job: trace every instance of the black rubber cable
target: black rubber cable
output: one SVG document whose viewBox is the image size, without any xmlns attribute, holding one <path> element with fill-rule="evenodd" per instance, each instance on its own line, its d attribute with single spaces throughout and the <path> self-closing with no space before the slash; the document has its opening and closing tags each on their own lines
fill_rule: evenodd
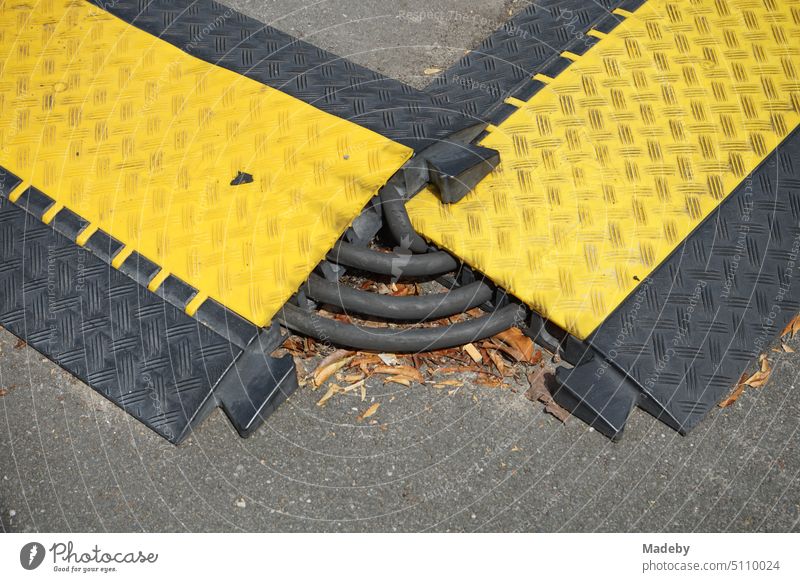
<svg viewBox="0 0 800 582">
<path fill-rule="evenodd" d="M 512 327 L 522 318 L 523 313 L 522 306 L 511 304 L 487 315 L 447 326 L 402 328 L 368 327 L 342 323 L 302 309 L 288 302 L 277 315 L 278 320 L 285 326 L 293 331 L 309 336 L 320 341 L 327 342 L 360 350 L 397 353 L 414 353 L 459 346 L 495 335 Z"/>
<path fill-rule="evenodd" d="M 435 276 L 454 271 L 459 268 L 459 262 L 447 252 L 439 251 L 416 255 L 395 253 L 383 253 L 339 240 L 327 256 L 327 260 L 349 267 L 378 274 L 396 277 L 414 277 Z"/>
<path fill-rule="evenodd" d="M 309 278 L 307 285 L 309 297 L 317 301 L 340 307 L 347 312 L 393 320 L 412 321 L 423 321 L 447 317 L 464 312 L 481 305 L 492 299 L 493 291 L 490 286 L 482 282 L 476 282 L 441 293 L 413 296 L 392 296 L 357 290 L 342 284 L 329 281 L 313 273 Z"/>
<path fill-rule="evenodd" d="M 382 210 L 388 227 L 399 246 L 418 254 L 425 253 L 428 249 L 428 242 L 414 229 L 405 206 L 406 201 L 400 189 L 388 184 L 380 190 L 380 198 Z"/>
</svg>

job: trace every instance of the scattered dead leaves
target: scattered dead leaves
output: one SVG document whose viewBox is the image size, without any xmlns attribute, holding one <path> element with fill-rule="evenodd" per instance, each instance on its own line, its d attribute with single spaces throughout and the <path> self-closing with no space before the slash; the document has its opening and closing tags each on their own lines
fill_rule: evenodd
<svg viewBox="0 0 800 582">
<path fill-rule="evenodd" d="M 731 406 L 743 393 L 747 387 L 757 389 L 763 387 L 769 379 L 773 369 L 771 363 L 765 354 L 759 355 L 759 369 L 754 373 L 749 376 L 747 371 L 742 375 L 731 393 L 719 403 L 719 408 L 725 408 Z"/>
<path fill-rule="evenodd" d="M 362 401 L 366 398 L 365 386 L 366 378 L 363 379 L 344 387 L 332 383 L 323 397 L 317 402 L 317 406 L 323 406 L 335 395 L 341 393 L 347 393 L 360 388 L 362 389 Z"/>
<path fill-rule="evenodd" d="M 781 333 L 782 338 L 787 336 L 791 339 L 800 329 L 800 314 L 797 314 L 787 325 Z"/>
<path fill-rule="evenodd" d="M 396 376 L 405 377 L 406 379 L 415 381 L 419 383 L 424 383 L 424 378 L 421 372 L 417 369 L 411 366 L 405 365 L 399 365 L 395 366 L 379 366 L 374 369 L 372 373 L 379 374 L 386 374 L 392 376 Z"/>
<path fill-rule="evenodd" d="M 745 372 L 740 378 L 730 395 L 724 399 L 719 403 L 719 408 L 725 408 L 731 406 L 741 395 L 744 391 L 746 387 L 745 381 L 747 378 L 747 372 Z"/>
<path fill-rule="evenodd" d="M 765 385 L 769 378 L 772 372 L 772 366 L 765 354 L 761 354 L 759 358 L 760 369 L 743 382 L 751 388 L 759 388 Z"/>
<path fill-rule="evenodd" d="M 439 389 L 448 388 L 450 395 L 455 394 L 467 381 L 486 388 L 516 390 L 514 378 L 519 377 L 520 367 L 534 365 L 541 371 L 543 355 L 533 342 L 518 329 L 513 328 L 488 339 L 458 347 L 417 354 L 378 354 L 339 349 L 333 351 L 321 359 L 311 372 L 306 372 L 304 381 L 313 391 L 325 386 L 326 390 L 316 404 L 322 407 L 337 395 L 355 392 L 362 402 L 367 400 L 367 382 L 372 377 L 380 378 L 384 384 L 396 384 L 409 389 L 414 384 L 427 384 Z M 292 336 L 283 343 L 282 349 L 299 358 L 311 358 L 319 355 L 324 348 L 322 343 Z M 420 290 L 417 284 L 390 283 L 377 290 L 377 284 L 372 283 L 373 291 L 402 295 L 419 294 Z M 548 412 L 563 420 L 567 412 L 551 402 L 543 401 Z M 456 316 L 447 320 L 454 323 L 468 317 L 481 315 L 477 312 Z"/>
<path fill-rule="evenodd" d="M 337 350 L 322 360 L 313 373 L 314 390 L 319 387 L 334 374 L 344 367 L 353 359 L 352 352 L 345 350 Z"/>
<path fill-rule="evenodd" d="M 541 351 L 536 348 L 534 342 L 518 328 L 511 328 L 496 335 L 492 340 L 500 348 L 502 344 L 507 348 L 506 353 L 512 354 L 517 361 L 525 362 L 531 364 L 537 364 L 541 361 L 543 356 Z"/>
</svg>

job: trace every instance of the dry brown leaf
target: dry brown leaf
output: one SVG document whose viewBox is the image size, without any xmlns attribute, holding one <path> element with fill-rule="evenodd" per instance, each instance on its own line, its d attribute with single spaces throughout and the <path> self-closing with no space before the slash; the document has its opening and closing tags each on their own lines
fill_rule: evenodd
<svg viewBox="0 0 800 582">
<path fill-rule="evenodd" d="M 291 335 L 282 345 L 283 348 L 293 355 L 305 355 L 305 342 L 300 338 L 295 337 Z"/>
<path fill-rule="evenodd" d="M 795 351 L 794 349 L 787 344 L 783 343 L 782 344 L 782 348 L 784 352 L 790 353 L 794 353 Z"/>
<path fill-rule="evenodd" d="M 366 382 L 366 378 L 363 379 L 340 389 L 341 394 L 342 393 L 347 393 L 364 386 Z"/>
<path fill-rule="evenodd" d="M 420 371 L 410 366 L 401 365 L 397 366 L 378 366 L 372 371 L 376 374 L 386 374 L 396 376 L 403 376 L 419 383 L 423 383 L 424 379 Z"/>
<path fill-rule="evenodd" d="M 333 352 L 321 360 L 317 366 L 317 370 L 323 368 L 340 361 L 351 356 L 355 356 L 355 352 L 343 349 L 338 349 Z"/>
<path fill-rule="evenodd" d="M 367 384 L 363 383 L 361 385 L 361 400 L 362 402 L 365 401 L 366 397 L 366 385 Z"/>
<path fill-rule="evenodd" d="M 327 402 L 329 400 L 340 390 L 339 386 L 335 384 L 331 384 L 326 392 L 321 399 L 317 402 L 317 406 L 324 406 Z"/>
<path fill-rule="evenodd" d="M 487 350 L 487 354 L 492 361 L 496 368 L 498 372 L 501 376 L 505 374 L 505 363 L 500 355 L 497 350 Z"/>
<path fill-rule="evenodd" d="M 766 384 L 770 376 L 770 372 L 764 372 L 759 370 L 748 378 L 744 383 L 752 388 L 759 388 Z"/>
<path fill-rule="evenodd" d="M 318 406 L 323 406 L 335 395 L 339 393 L 347 393 L 365 385 L 366 378 L 359 381 L 345 387 L 341 387 L 336 384 L 331 384 L 325 394 L 317 403 Z"/>
<path fill-rule="evenodd" d="M 463 386 L 463 382 L 458 380 L 454 380 L 452 379 L 450 380 L 446 380 L 439 383 L 438 384 L 442 386 L 454 386 L 459 387 Z"/>
<path fill-rule="evenodd" d="M 430 352 L 429 352 L 424 355 L 426 360 L 435 364 L 438 359 L 447 358 L 462 362 L 468 362 L 469 358 L 457 348 L 449 348 Z"/>
<path fill-rule="evenodd" d="M 521 352 L 515 348 L 504 343 L 498 340 L 492 340 L 491 345 L 502 352 L 509 356 L 513 360 L 517 362 L 521 362 L 525 361 L 525 355 Z"/>
<path fill-rule="evenodd" d="M 534 343 L 530 338 L 524 335 L 522 331 L 515 327 L 509 329 L 494 336 L 497 339 L 521 352 L 524 357 L 524 361 L 531 363 L 537 363 L 541 358 L 541 353 L 536 350 Z"/>
<path fill-rule="evenodd" d="M 468 354 L 475 363 L 482 363 L 483 359 L 480 353 L 476 347 L 471 343 L 464 345 L 463 347 L 464 351 Z"/>
<path fill-rule="evenodd" d="M 374 365 L 381 364 L 382 360 L 378 356 L 374 354 L 366 354 L 358 353 L 351 361 L 350 366 L 355 367 L 360 367 L 363 365 Z"/>
<path fill-rule="evenodd" d="M 783 337 L 787 336 L 792 337 L 800 330 L 800 313 L 791 320 L 783 330 L 779 336 Z"/>
<path fill-rule="evenodd" d="M 417 288 L 416 284 L 392 284 L 391 288 L 392 290 L 392 295 L 397 296 L 409 296 L 417 294 Z"/>
<path fill-rule="evenodd" d="M 345 366 L 353 357 L 346 357 L 343 359 L 331 363 L 324 367 L 319 367 L 314 371 L 313 378 L 314 386 L 319 387 L 328 379 L 339 370 Z"/>
<path fill-rule="evenodd" d="M 358 422 L 370 417 L 376 413 L 381 403 L 374 403 L 357 417 Z"/>
<path fill-rule="evenodd" d="M 14 349 L 20 349 L 26 346 L 27 344 L 24 340 L 20 339 L 18 339 L 14 346 Z"/>
<path fill-rule="evenodd" d="M 746 386 L 745 380 L 747 379 L 747 373 L 745 372 L 740 378 L 731 394 L 720 402 L 719 405 L 720 408 L 725 408 L 731 406 L 741 395 L 744 391 Z"/>
<path fill-rule="evenodd" d="M 424 71 L 423 71 L 425 75 L 433 75 L 438 73 L 442 71 L 442 69 L 438 67 L 431 67 L 424 69 Z"/>
<path fill-rule="evenodd" d="M 5 388 L 0 388 L 0 397 L 6 396 L 9 392 L 9 390 Z"/>
<path fill-rule="evenodd" d="M 395 383 L 400 384 L 407 387 L 411 387 L 411 381 L 405 376 L 401 376 L 389 376 L 384 380 L 384 384 L 389 383 Z"/>
</svg>

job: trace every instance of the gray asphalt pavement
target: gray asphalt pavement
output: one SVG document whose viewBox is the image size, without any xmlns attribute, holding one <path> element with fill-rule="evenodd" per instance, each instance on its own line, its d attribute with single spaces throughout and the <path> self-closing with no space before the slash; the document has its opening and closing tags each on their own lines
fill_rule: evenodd
<svg viewBox="0 0 800 582">
<path fill-rule="evenodd" d="M 219 410 L 184 445 L 174 448 L 32 349 L 17 346 L 16 337 L 0 329 L 0 531 L 697 531 L 797 531 L 800 527 L 800 407 L 797 388 L 800 360 L 797 354 L 771 352 L 775 370 L 766 388 L 746 391 L 731 408 L 715 410 L 689 437 L 682 437 L 639 410 L 631 416 L 623 442 L 614 444 L 573 418 L 563 425 L 523 396 L 527 384 L 520 378 L 518 392 L 467 385 L 457 389 L 369 384 L 366 403 L 357 394 L 337 396 L 324 407 L 315 405 L 321 394 L 302 387 L 251 439 L 241 440 Z M 496 0 L 345 0 L 316 2 L 239 0 L 227 2 L 239 10 L 367 66 L 422 88 L 431 80 L 424 70 L 445 67 L 497 27 L 521 4 Z M 369 423 L 355 419 L 373 401 L 382 404 Z"/>
</svg>

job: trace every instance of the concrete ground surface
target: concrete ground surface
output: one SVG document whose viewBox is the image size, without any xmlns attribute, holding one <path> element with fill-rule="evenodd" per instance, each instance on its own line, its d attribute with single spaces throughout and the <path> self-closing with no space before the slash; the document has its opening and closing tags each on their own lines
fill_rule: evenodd
<svg viewBox="0 0 800 582">
<path fill-rule="evenodd" d="M 689 437 L 682 437 L 641 411 L 634 411 L 622 442 L 615 445 L 574 418 L 563 425 L 523 396 L 527 383 L 520 379 L 518 392 L 467 385 L 459 389 L 369 384 L 366 403 L 357 395 L 338 395 L 323 408 L 315 404 L 322 394 L 303 387 L 250 439 L 240 440 L 220 410 L 215 412 L 183 446 L 171 446 L 34 350 L 20 345 L 11 333 L 0 331 L 0 531 L 797 531 L 800 527 L 800 406 L 796 387 L 800 370 L 798 354 L 771 352 L 775 372 L 765 388 L 747 390 L 730 408 L 715 410 Z M 425 69 L 444 68 L 498 26 L 523 3 L 494 0 L 347 0 L 308 2 L 303 0 L 227 1 L 235 8 L 357 62 L 422 88 L 431 80 Z M 373 401 L 382 404 L 370 423 L 355 419 Z"/>
</svg>

